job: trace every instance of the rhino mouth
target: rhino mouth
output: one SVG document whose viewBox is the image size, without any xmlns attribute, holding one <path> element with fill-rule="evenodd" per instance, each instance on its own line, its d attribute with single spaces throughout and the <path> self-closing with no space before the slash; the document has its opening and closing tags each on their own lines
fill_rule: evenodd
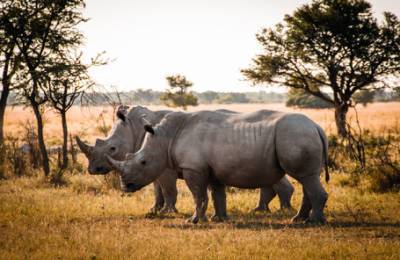
<svg viewBox="0 0 400 260">
<path fill-rule="evenodd" d="M 143 189 L 143 185 L 139 185 L 134 183 L 128 183 L 124 185 L 123 184 L 122 190 L 123 188 L 124 192 L 128 192 L 132 193 L 141 189 L 142 187 Z"/>
</svg>

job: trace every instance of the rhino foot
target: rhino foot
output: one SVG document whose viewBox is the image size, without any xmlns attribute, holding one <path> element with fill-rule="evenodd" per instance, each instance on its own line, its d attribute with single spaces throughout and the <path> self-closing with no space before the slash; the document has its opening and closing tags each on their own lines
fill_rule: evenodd
<svg viewBox="0 0 400 260">
<path fill-rule="evenodd" d="M 268 207 L 264 206 L 258 206 L 252 210 L 253 213 L 262 212 L 270 212 L 270 209 Z"/>
<path fill-rule="evenodd" d="M 186 222 L 194 224 L 196 224 L 200 221 L 201 222 L 205 222 L 209 221 L 207 219 L 207 217 L 205 217 L 205 216 L 201 218 L 196 215 L 193 215 L 193 216 L 187 219 Z"/>
<path fill-rule="evenodd" d="M 315 217 L 311 216 L 311 217 L 306 219 L 305 222 L 305 223 L 310 224 L 318 224 L 322 225 L 327 223 L 326 219 L 322 216 Z"/>
<path fill-rule="evenodd" d="M 162 214 L 177 213 L 178 213 L 178 210 L 174 207 L 176 206 L 166 206 L 162 208 L 159 213 Z"/>
<path fill-rule="evenodd" d="M 157 206 L 154 206 L 149 210 L 148 214 L 154 214 L 152 215 L 157 214 L 161 209 L 162 211 L 162 206 L 155 205 Z"/>
<path fill-rule="evenodd" d="M 211 221 L 216 222 L 222 222 L 228 220 L 228 218 L 225 214 L 225 216 L 214 215 L 211 217 Z"/>
</svg>

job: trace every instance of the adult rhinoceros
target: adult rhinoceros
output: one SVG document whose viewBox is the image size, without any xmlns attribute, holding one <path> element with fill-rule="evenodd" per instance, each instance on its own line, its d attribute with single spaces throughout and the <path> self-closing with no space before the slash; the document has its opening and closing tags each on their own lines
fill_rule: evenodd
<svg viewBox="0 0 400 260">
<path fill-rule="evenodd" d="M 172 111 L 164 110 L 154 112 L 140 106 L 132 107 L 128 112 L 128 107 L 124 106 L 120 106 L 117 110 L 117 116 L 119 119 L 115 124 L 110 134 L 105 140 L 97 139 L 94 146 L 89 146 L 76 137 L 77 144 L 89 160 L 88 170 L 90 174 L 106 174 L 112 170 L 111 166 L 106 159 L 104 155 L 108 155 L 117 160 L 122 160 L 127 153 L 132 153 L 138 151 L 146 134 L 142 124 L 142 118 L 145 117 L 150 123 L 155 124 L 160 122 L 163 117 Z M 175 170 L 168 169 L 164 169 L 159 173 L 163 173 L 154 181 L 155 195 L 155 203 L 151 210 L 152 213 L 160 212 L 167 212 L 176 211 L 175 205 L 177 195 L 176 182 L 178 175 Z M 259 204 L 256 210 L 268 210 L 268 203 L 278 194 L 280 200 L 281 208 L 291 208 L 290 201 L 294 190 L 293 187 L 285 177 L 271 188 L 265 188 L 261 189 Z M 217 110 L 218 113 L 237 114 L 232 110 Z"/>
<path fill-rule="evenodd" d="M 322 129 L 315 123 L 303 115 L 262 110 L 253 113 L 243 114 L 233 114 L 204 111 L 192 113 L 171 112 L 155 127 L 148 123 L 143 126 L 148 133 L 140 150 L 134 154 L 128 154 L 125 161 L 117 161 L 107 155 L 108 160 L 116 170 L 120 172 L 122 180 L 126 187 L 126 191 L 133 192 L 138 190 L 157 179 L 164 170 L 168 168 L 174 169 L 181 173 L 193 196 L 196 205 L 194 215 L 188 220 L 194 223 L 206 219 L 205 214 L 208 202 L 207 186 L 211 186 L 216 219 L 223 219 L 226 214 L 226 198 L 224 186 L 227 185 L 242 188 L 251 188 L 270 187 L 276 183 L 283 177 L 285 172 L 300 182 L 303 187 L 303 198 L 301 207 L 293 221 L 325 222 L 323 211 L 327 198 L 327 194 L 320 182 L 320 175 L 321 167 L 325 165 L 327 181 L 329 177 L 326 165 L 327 161 L 327 139 Z"/>
</svg>

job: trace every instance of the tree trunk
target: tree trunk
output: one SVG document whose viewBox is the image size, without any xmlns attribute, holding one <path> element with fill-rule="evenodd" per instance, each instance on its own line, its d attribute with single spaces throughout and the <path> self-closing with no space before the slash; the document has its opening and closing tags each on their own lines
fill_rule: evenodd
<svg viewBox="0 0 400 260">
<path fill-rule="evenodd" d="M 347 122 L 346 118 L 349 106 L 345 104 L 340 104 L 342 105 L 336 105 L 335 108 L 335 119 L 337 130 L 338 135 L 342 137 L 347 137 L 348 133 L 347 128 Z"/>
<path fill-rule="evenodd" d="M 43 121 L 39 106 L 35 101 L 36 100 L 30 100 L 33 109 L 37 122 L 38 142 L 41 155 L 42 159 L 42 165 L 44 172 L 45 176 L 48 176 L 50 172 L 49 162 L 49 158 L 47 152 L 46 146 L 44 141 L 43 132 Z"/>
<path fill-rule="evenodd" d="M 4 120 L 5 112 L 7 104 L 7 100 L 9 95 L 9 87 L 5 85 L 4 86 L 4 81 L 3 83 L 3 89 L 1 93 L 0 104 L 0 147 L 3 145 L 4 141 Z"/>
<path fill-rule="evenodd" d="M 68 130 L 67 126 L 66 113 L 65 111 L 61 111 L 62 126 L 63 132 L 63 137 L 62 156 L 62 169 L 66 169 L 68 166 Z"/>
</svg>

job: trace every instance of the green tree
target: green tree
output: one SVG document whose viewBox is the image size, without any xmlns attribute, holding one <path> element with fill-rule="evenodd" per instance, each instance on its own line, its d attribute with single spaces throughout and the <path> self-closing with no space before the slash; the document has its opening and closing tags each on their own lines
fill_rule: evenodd
<svg viewBox="0 0 400 260">
<path fill-rule="evenodd" d="M 333 107 L 332 103 L 326 101 L 316 97 L 308 93 L 301 89 L 290 89 L 287 95 L 286 106 L 291 107 L 291 106 L 305 108 L 331 108 Z"/>
<path fill-rule="evenodd" d="M 0 4 L 0 75 L 1 83 L 0 106 L 0 148 L 4 141 L 4 117 L 8 99 L 11 91 L 16 88 L 16 84 L 14 84 L 13 79 L 19 68 L 21 64 L 20 59 L 21 56 L 16 47 L 16 38 L 14 34 L 8 29 L 6 21 L 11 17 L 16 15 L 11 1 L 2 1 Z"/>
<path fill-rule="evenodd" d="M 198 100 L 196 96 L 188 89 L 192 87 L 193 83 L 187 80 L 185 76 L 181 75 L 173 75 L 171 76 L 167 76 L 166 78 L 170 87 L 159 99 L 164 102 L 167 106 L 174 107 L 182 107 L 185 111 L 187 108 L 187 106 L 198 106 Z"/>
<path fill-rule="evenodd" d="M 33 0 L 29 1 L 21 0 L 6 0 L 10 4 L 9 11 L 9 15 L 2 22 L 8 34 L 15 38 L 15 43 L 21 56 L 21 62 L 24 68 L 20 70 L 23 75 L 18 79 L 27 83 L 20 89 L 19 94 L 32 108 L 36 117 L 38 142 L 42 160 L 43 173 L 47 176 L 50 172 L 49 160 L 46 147 L 43 136 L 43 119 L 42 117 L 43 107 L 48 101 L 46 93 L 47 72 L 48 64 L 57 56 L 67 49 L 74 49 L 82 43 L 83 36 L 77 28 L 77 25 L 87 20 L 82 17 L 82 9 L 85 5 L 83 0 Z"/>
<path fill-rule="evenodd" d="M 388 75 L 398 74 L 400 70 L 400 24 L 398 19 L 393 13 L 385 12 L 382 24 L 378 24 L 372 13 L 370 4 L 363 0 L 314 0 L 309 4 L 303 5 L 291 15 L 286 15 L 283 22 L 270 29 L 265 29 L 256 37 L 263 47 L 264 52 L 253 59 L 253 64 L 250 68 L 242 70 L 243 75 L 254 84 L 262 84 L 282 86 L 303 90 L 334 105 L 335 109 L 335 119 L 338 132 L 341 136 L 347 136 L 346 125 L 346 117 L 353 94 L 360 90 L 369 88 L 389 85 L 390 81 L 386 80 Z M 330 89 L 333 93 L 332 97 L 325 94 L 322 89 Z"/>
<path fill-rule="evenodd" d="M 353 95 L 353 99 L 355 103 L 359 103 L 363 105 L 364 107 L 367 106 L 368 103 L 372 103 L 374 99 L 375 93 L 376 92 L 371 90 L 365 89 L 364 89 L 357 92 Z"/>
</svg>

